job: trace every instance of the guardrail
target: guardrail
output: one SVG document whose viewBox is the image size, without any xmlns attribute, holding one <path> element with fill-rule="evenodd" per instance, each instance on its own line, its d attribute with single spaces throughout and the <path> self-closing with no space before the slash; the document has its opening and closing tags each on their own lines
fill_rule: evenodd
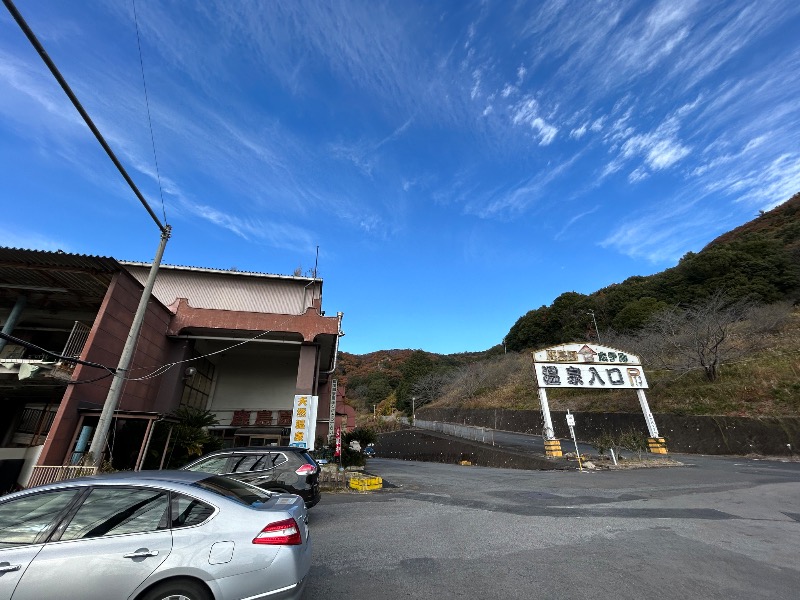
<svg viewBox="0 0 800 600">
<path fill-rule="evenodd" d="M 413 425 L 418 428 L 425 429 L 471 440 L 494 445 L 494 430 L 490 428 L 454 424 L 435 421 L 427 421 L 415 419 Z"/>
<path fill-rule="evenodd" d="M 65 480 L 96 474 L 98 470 L 98 467 L 82 466 L 35 466 L 26 487 L 30 488 Z"/>
</svg>

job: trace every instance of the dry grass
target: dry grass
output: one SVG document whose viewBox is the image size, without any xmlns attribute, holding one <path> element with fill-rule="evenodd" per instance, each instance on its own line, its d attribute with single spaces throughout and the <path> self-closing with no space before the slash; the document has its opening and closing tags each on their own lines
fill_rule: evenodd
<svg viewBox="0 0 800 600">
<path fill-rule="evenodd" d="M 720 380 L 709 383 L 701 369 L 684 372 L 646 370 L 649 386 L 647 397 L 653 412 L 742 416 L 800 416 L 800 311 L 794 310 L 788 320 L 777 327 L 758 332 L 758 343 L 751 346 L 754 350 L 722 368 Z M 463 372 L 460 379 L 455 377 L 441 398 L 429 406 L 440 407 L 538 409 L 539 403 L 530 355 L 510 354 L 504 357 L 472 364 L 469 380 Z M 551 409 L 599 412 L 635 412 L 639 410 L 637 395 L 634 390 L 603 390 L 553 389 L 547 391 Z"/>
</svg>

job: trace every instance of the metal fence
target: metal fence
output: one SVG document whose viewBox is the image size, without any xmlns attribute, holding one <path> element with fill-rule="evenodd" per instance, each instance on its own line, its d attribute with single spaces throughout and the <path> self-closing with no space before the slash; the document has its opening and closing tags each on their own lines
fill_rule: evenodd
<svg viewBox="0 0 800 600">
<path fill-rule="evenodd" d="M 96 474 L 98 467 L 76 466 L 35 466 L 26 487 L 29 488 L 74 478 Z"/>
<path fill-rule="evenodd" d="M 470 426 L 434 421 L 427 421 L 416 419 L 413 425 L 418 428 L 434 431 L 461 438 L 488 443 L 494 445 L 494 429 L 483 427 Z"/>
</svg>

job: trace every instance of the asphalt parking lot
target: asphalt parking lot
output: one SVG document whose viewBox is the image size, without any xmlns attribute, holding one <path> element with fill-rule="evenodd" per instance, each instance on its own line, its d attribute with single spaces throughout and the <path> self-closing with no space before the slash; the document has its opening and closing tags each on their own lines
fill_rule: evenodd
<svg viewBox="0 0 800 600">
<path fill-rule="evenodd" d="M 800 462 L 679 456 L 685 466 L 614 471 L 524 471 L 369 458 L 367 468 L 393 486 L 375 493 L 326 494 L 310 514 L 315 550 L 306 595 L 309 599 L 491 598 L 628 599 L 647 597 L 666 599 L 798 599 L 800 587 Z"/>
</svg>

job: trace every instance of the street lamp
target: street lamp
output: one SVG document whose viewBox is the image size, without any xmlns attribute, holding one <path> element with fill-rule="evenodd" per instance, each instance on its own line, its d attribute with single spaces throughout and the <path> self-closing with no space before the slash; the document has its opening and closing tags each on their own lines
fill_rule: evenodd
<svg viewBox="0 0 800 600">
<path fill-rule="evenodd" d="M 415 422 L 415 396 L 412 396 L 412 422 Z"/>
</svg>

